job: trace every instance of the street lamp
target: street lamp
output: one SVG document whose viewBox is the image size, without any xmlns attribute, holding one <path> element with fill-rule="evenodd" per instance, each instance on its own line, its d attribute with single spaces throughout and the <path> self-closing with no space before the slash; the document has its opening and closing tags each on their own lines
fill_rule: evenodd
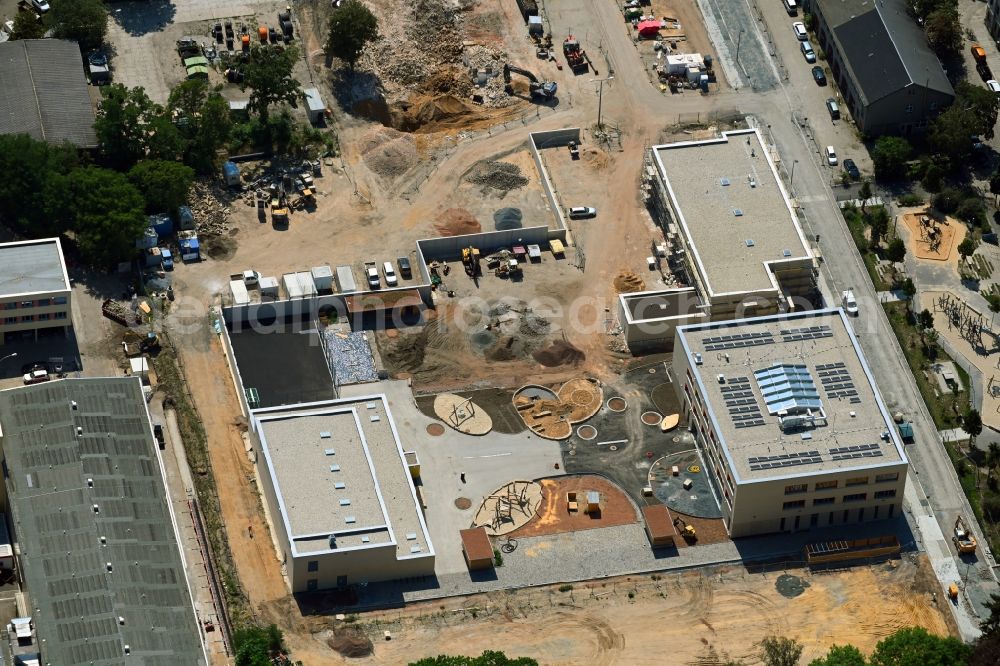
<svg viewBox="0 0 1000 666">
<path fill-rule="evenodd" d="M 798 163 L 800 161 L 796 160 L 793 160 L 793 162 L 790 175 L 790 187 L 792 187 L 794 183 L 794 179 L 795 167 Z"/>
<path fill-rule="evenodd" d="M 591 79 L 590 83 L 597 82 L 600 84 L 599 89 L 599 101 L 597 125 L 599 130 L 602 126 L 602 108 L 603 86 L 604 82 L 609 82 L 613 80 L 615 76 L 611 75 L 603 79 Z"/>
<path fill-rule="evenodd" d="M 2 358 L 0 358 L 0 364 L 7 360 L 18 356 L 18 352 L 14 352 Z"/>
</svg>

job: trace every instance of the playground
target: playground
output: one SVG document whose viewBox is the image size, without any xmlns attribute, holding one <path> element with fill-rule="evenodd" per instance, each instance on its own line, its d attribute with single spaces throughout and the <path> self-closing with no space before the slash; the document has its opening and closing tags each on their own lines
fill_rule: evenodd
<svg viewBox="0 0 1000 666">
<path fill-rule="evenodd" d="M 909 251 L 918 259 L 932 261 L 948 261 L 957 257 L 957 248 L 966 235 L 967 227 L 959 221 L 939 214 L 928 208 L 900 214 L 900 218 L 907 233 Z"/>
</svg>

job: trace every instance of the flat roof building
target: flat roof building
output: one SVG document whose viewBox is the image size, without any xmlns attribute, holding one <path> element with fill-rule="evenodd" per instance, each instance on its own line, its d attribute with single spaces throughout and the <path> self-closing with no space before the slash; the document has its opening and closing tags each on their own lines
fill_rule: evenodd
<svg viewBox="0 0 1000 666">
<path fill-rule="evenodd" d="M 0 346 L 6 341 L 26 336 L 37 339 L 39 331 L 56 330 L 64 332 L 72 326 L 71 305 L 71 288 L 59 238 L 43 239 L 0 244 Z"/>
<path fill-rule="evenodd" d="M 278 407 L 252 410 L 253 437 L 258 456 L 265 499 L 275 527 L 279 549 L 283 553 L 290 589 L 295 593 L 364 583 L 433 575 L 435 555 L 398 434 L 384 395 L 373 396 L 304 404 L 293 408 Z"/>
<path fill-rule="evenodd" d="M 856 339 L 840 308 L 677 327 L 674 351 L 675 385 L 700 451 L 711 472 L 709 476 L 733 537 L 895 517 L 900 510 L 908 464 L 902 443 Z"/>
<path fill-rule="evenodd" d="M 11 518 L 29 614 L 36 630 L 43 664 L 207 664 L 170 509 L 140 382 L 137 378 L 86 378 L 64 380 L 0 391 L 0 447 L 6 472 L 2 500 Z"/>
<path fill-rule="evenodd" d="M 647 172 L 651 182 L 650 203 L 667 235 L 667 256 L 663 258 L 673 270 L 686 274 L 694 291 L 686 295 L 675 289 L 620 296 L 619 316 L 631 345 L 644 342 L 670 345 L 675 326 L 697 322 L 707 316 L 714 320 L 756 316 L 803 309 L 815 290 L 816 261 L 767 147 L 757 129 L 727 131 L 717 138 L 652 146 Z M 638 318 L 633 311 L 638 299 L 643 299 L 644 315 Z M 664 316 L 655 318 L 656 301 L 662 301 Z M 643 331 L 628 335 L 632 328 Z"/>
</svg>

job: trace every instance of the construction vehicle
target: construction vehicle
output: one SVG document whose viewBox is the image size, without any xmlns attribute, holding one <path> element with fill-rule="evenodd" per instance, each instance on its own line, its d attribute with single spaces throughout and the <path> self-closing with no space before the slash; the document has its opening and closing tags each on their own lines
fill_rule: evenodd
<svg viewBox="0 0 1000 666">
<path fill-rule="evenodd" d="M 270 202 L 272 221 L 275 224 L 288 224 L 288 210 L 284 194 L 280 190 L 276 190 L 272 194 Z"/>
<path fill-rule="evenodd" d="M 959 589 L 957 583 L 951 583 L 948 588 L 948 595 L 952 602 L 956 604 L 958 603 Z"/>
<path fill-rule="evenodd" d="M 696 529 L 691 525 L 687 524 L 685 520 L 679 516 L 674 518 L 673 524 L 676 529 L 677 527 L 681 535 L 687 542 L 692 543 L 698 540 Z"/>
<path fill-rule="evenodd" d="M 539 80 L 535 74 L 522 68 L 509 64 L 505 64 L 503 72 L 504 76 L 504 80 L 507 85 L 508 94 L 512 94 L 511 79 L 511 73 L 519 74 L 529 79 L 529 90 L 532 97 L 547 100 L 555 96 L 557 89 L 557 83 L 545 80 Z"/>
<path fill-rule="evenodd" d="M 519 262 L 515 259 L 507 259 L 500 262 L 495 269 L 494 273 L 497 277 L 504 278 L 512 278 L 522 274 L 522 270 Z"/>
<path fill-rule="evenodd" d="M 962 516 L 958 516 L 955 523 L 953 541 L 957 549 L 960 554 L 970 554 L 975 552 L 977 547 L 977 541 L 974 535 L 969 532 Z"/>
<path fill-rule="evenodd" d="M 480 249 L 470 246 L 462 249 L 462 261 L 466 274 L 474 278 L 481 275 L 480 256 Z"/>
<path fill-rule="evenodd" d="M 563 42 L 563 51 L 569 67 L 575 73 L 580 73 L 585 72 L 589 69 L 590 63 L 589 59 L 586 53 L 580 46 L 579 42 L 573 35 L 569 35 Z"/>
<path fill-rule="evenodd" d="M 572 160 L 578 160 L 580 157 L 579 147 L 576 141 L 570 141 L 568 145 L 570 154 Z"/>
</svg>

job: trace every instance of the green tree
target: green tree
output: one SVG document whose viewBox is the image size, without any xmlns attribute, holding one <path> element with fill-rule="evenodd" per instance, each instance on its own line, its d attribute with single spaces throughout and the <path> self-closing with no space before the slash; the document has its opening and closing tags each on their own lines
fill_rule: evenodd
<svg viewBox="0 0 1000 666">
<path fill-rule="evenodd" d="M 270 105 L 284 102 L 294 106 L 298 100 L 303 98 L 301 87 L 292 74 L 297 58 L 297 48 L 288 48 L 280 52 L 274 49 L 258 46 L 254 46 L 251 50 L 248 60 L 244 68 L 244 79 L 241 85 L 241 90 L 251 89 L 248 108 L 259 115 L 262 122 L 267 122 Z"/>
<path fill-rule="evenodd" d="M 954 188 L 946 188 L 932 197 L 931 203 L 940 212 L 946 214 L 954 213 L 958 208 L 962 199 L 962 193 L 958 190 Z"/>
<path fill-rule="evenodd" d="M 961 49 L 964 42 L 964 35 L 956 7 L 940 6 L 927 15 L 924 24 L 924 28 L 929 45 L 940 57 L 948 57 L 957 54 Z"/>
<path fill-rule="evenodd" d="M 224 145 L 229 137 L 232 126 L 228 103 L 217 90 L 210 89 L 206 81 L 202 79 L 192 79 L 182 83 L 172 90 L 169 101 L 169 108 L 177 111 L 181 120 L 178 130 L 184 141 L 183 158 L 186 164 L 202 174 L 214 172 L 216 165 L 218 149 Z"/>
<path fill-rule="evenodd" d="M 986 462 L 988 470 L 988 478 L 992 478 L 993 474 L 1000 463 L 1000 445 L 996 442 L 992 442 L 988 445 L 985 463 Z"/>
<path fill-rule="evenodd" d="M 973 255 L 978 248 L 979 242 L 975 236 L 970 234 L 965 237 L 958 247 L 958 252 L 963 260 L 972 255 Z"/>
<path fill-rule="evenodd" d="M 103 44 L 107 32 L 108 16 L 107 8 L 102 0 L 51 0 L 47 19 L 53 28 L 55 37 L 75 40 L 79 42 L 81 48 L 85 51 L 97 48 Z"/>
<path fill-rule="evenodd" d="M 149 127 L 152 120 L 162 113 L 162 109 L 152 102 L 141 87 L 129 89 L 119 83 L 102 88 L 102 99 L 97 114 L 94 127 L 100 146 L 102 154 L 108 164 L 117 168 L 127 168 L 146 156 L 149 136 Z"/>
<path fill-rule="evenodd" d="M 804 647 L 796 641 L 787 637 L 767 636 L 760 643 L 761 652 L 759 656 L 766 666 L 796 666 L 799 662 Z"/>
<path fill-rule="evenodd" d="M 325 49 L 327 55 L 345 61 L 352 71 L 365 46 L 379 37 L 378 24 L 375 15 L 359 0 L 347 0 L 331 15 L 328 27 L 328 36 Z"/>
<path fill-rule="evenodd" d="M 885 255 L 886 259 L 892 262 L 900 262 L 904 260 L 906 253 L 906 247 L 904 242 L 899 238 L 893 238 L 888 244 L 886 248 Z"/>
<path fill-rule="evenodd" d="M 94 265 L 107 267 L 130 258 L 134 253 L 134 243 L 146 227 L 143 198 L 139 191 L 130 183 L 125 175 L 112 170 L 89 166 L 74 170 L 68 177 L 68 192 L 67 211 L 73 221 L 73 229 L 82 254 Z"/>
<path fill-rule="evenodd" d="M 932 121 L 928 140 L 932 150 L 947 160 L 951 167 L 961 166 L 970 158 L 973 149 L 970 137 L 977 134 L 980 127 L 980 122 L 974 114 L 972 110 L 961 106 L 956 102 L 938 116 Z"/>
<path fill-rule="evenodd" d="M 810 662 L 809 666 L 867 666 L 867 662 L 863 654 L 855 647 L 851 645 L 839 646 L 833 645 L 825 657 L 818 658 Z"/>
<path fill-rule="evenodd" d="M 969 113 L 974 120 L 974 134 L 980 134 L 987 139 L 992 139 L 1000 110 L 1000 98 L 994 93 L 986 88 L 972 84 L 964 79 L 955 86 L 956 100 L 952 106 L 958 106 L 965 112 Z"/>
<path fill-rule="evenodd" d="M 991 593 L 990 600 L 985 606 L 989 611 L 989 615 L 980 623 L 980 628 L 984 636 L 1000 636 L 1000 594 L 996 593 Z"/>
<path fill-rule="evenodd" d="M 861 203 L 861 209 L 863 213 L 866 212 L 866 205 L 868 200 L 872 198 L 873 193 L 871 183 L 868 179 L 864 179 L 860 185 L 858 197 Z"/>
<path fill-rule="evenodd" d="M 75 147 L 69 145 L 55 146 L 33 139 L 25 134 L 0 136 L 0 172 L 3 176 L 0 180 L 0 219 L 23 235 L 34 238 L 61 234 L 66 230 L 68 218 L 63 209 L 66 198 L 66 175 L 77 165 L 78 153 Z"/>
<path fill-rule="evenodd" d="M 927 309 L 923 309 L 918 315 L 918 324 L 921 329 L 932 329 L 934 324 L 934 318 L 932 313 Z"/>
<path fill-rule="evenodd" d="M 284 644 L 282 632 L 273 624 L 266 627 L 260 627 L 254 626 L 238 630 L 234 634 L 233 640 L 236 666 L 272 666 L 272 657 L 278 653 L 284 651 Z"/>
<path fill-rule="evenodd" d="M 962 428 L 966 433 L 970 435 L 971 441 L 974 443 L 976 437 L 982 432 L 983 424 L 981 416 L 979 411 L 973 408 L 969 408 L 966 412 L 963 419 Z"/>
<path fill-rule="evenodd" d="M 872 209 L 869 213 L 865 215 L 865 220 L 870 227 L 870 240 L 872 249 L 877 250 L 881 242 L 887 235 L 889 228 L 889 215 L 887 210 L 883 206 L 879 206 Z"/>
<path fill-rule="evenodd" d="M 187 196 L 195 175 L 193 169 L 178 162 L 158 160 L 144 160 L 137 163 L 128 173 L 129 180 L 139 189 L 145 200 L 147 213 L 172 213 L 187 201 Z"/>
<path fill-rule="evenodd" d="M 973 647 L 973 653 L 969 659 L 968 666 L 995 666 L 1000 663 L 1000 634 L 982 635 L 976 642 Z"/>
<path fill-rule="evenodd" d="M 897 631 L 879 642 L 869 660 L 870 666 L 965 666 L 972 649 L 954 637 L 940 637 L 930 634 L 924 628 L 908 627 Z"/>
<path fill-rule="evenodd" d="M 987 213 L 980 196 L 971 196 L 962 200 L 955 213 L 956 217 L 972 225 L 981 227 L 988 228 Z"/>
<path fill-rule="evenodd" d="M 33 12 L 18 12 L 13 19 L 13 29 L 10 35 L 10 40 L 35 39 L 39 39 L 43 37 L 47 29 L 43 22 L 35 18 Z"/>
<path fill-rule="evenodd" d="M 912 147 L 908 141 L 900 137 L 884 136 L 877 139 L 871 154 L 873 161 L 875 175 L 878 180 L 894 180 L 903 177 L 906 171 L 906 164 L 912 153 Z"/>
<path fill-rule="evenodd" d="M 990 192 L 995 196 L 995 205 L 1000 198 L 1000 168 L 991 175 L 989 182 L 989 186 Z"/>
<path fill-rule="evenodd" d="M 511 658 L 499 651 L 485 651 L 478 657 L 441 655 L 434 657 L 429 657 L 416 661 L 410 662 L 408 666 L 538 666 L 538 662 L 534 659 L 527 657 Z"/>
</svg>

